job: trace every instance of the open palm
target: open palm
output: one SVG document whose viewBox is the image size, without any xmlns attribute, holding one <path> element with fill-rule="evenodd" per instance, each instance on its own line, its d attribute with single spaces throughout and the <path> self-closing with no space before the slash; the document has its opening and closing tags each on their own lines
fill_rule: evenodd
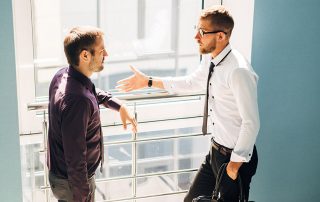
<svg viewBox="0 0 320 202">
<path fill-rule="evenodd" d="M 134 90 L 140 89 L 146 87 L 148 82 L 148 77 L 143 73 L 134 67 L 132 66 L 130 66 L 131 69 L 134 74 L 128 77 L 117 82 L 118 85 L 115 87 L 119 90 L 124 92 L 128 92 Z"/>
</svg>

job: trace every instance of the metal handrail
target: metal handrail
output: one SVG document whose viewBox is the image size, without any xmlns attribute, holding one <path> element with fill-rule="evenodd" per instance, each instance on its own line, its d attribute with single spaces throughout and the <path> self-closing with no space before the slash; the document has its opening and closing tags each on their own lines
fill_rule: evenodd
<svg viewBox="0 0 320 202">
<path fill-rule="evenodd" d="M 157 137 L 151 138 L 146 138 L 135 140 L 130 140 L 116 141 L 108 142 L 104 143 L 104 146 L 112 145 L 123 144 L 132 143 L 147 142 L 163 140 L 172 139 L 177 139 L 181 138 L 190 137 L 203 136 L 203 134 L 199 133 L 195 133 L 191 134 L 182 135 L 172 136 Z"/>
<path fill-rule="evenodd" d="M 157 90 L 147 91 L 149 90 L 144 91 L 140 90 L 141 91 L 136 91 L 130 94 L 126 94 L 114 93 L 114 97 L 118 98 L 118 99 L 126 101 L 130 104 L 133 102 L 140 103 L 144 103 L 151 100 L 164 99 L 174 99 L 181 98 L 177 100 L 187 100 L 191 98 L 199 98 L 204 95 L 204 94 L 200 92 L 194 93 L 174 94 L 170 94 L 166 91 L 162 90 Z M 41 100 L 27 104 L 27 107 L 29 111 L 34 111 L 47 110 L 48 106 L 48 100 L 46 99 L 41 99 Z"/>
</svg>

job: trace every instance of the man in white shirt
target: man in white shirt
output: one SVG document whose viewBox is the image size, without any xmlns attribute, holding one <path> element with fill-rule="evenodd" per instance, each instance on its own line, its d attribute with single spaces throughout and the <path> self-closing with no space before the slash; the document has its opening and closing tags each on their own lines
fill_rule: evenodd
<svg viewBox="0 0 320 202">
<path fill-rule="evenodd" d="M 229 42 L 234 24 L 233 19 L 224 6 L 214 6 L 203 11 L 200 17 L 195 38 L 199 45 L 199 52 L 202 54 L 211 54 L 211 59 L 210 64 L 206 64 L 203 59 L 198 69 L 191 74 L 183 77 L 168 78 L 150 77 L 131 66 L 131 68 L 135 74 L 118 82 L 118 89 L 126 92 L 142 88 L 149 86 L 166 90 L 171 93 L 180 93 L 193 92 L 201 90 L 206 90 L 205 108 L 204 117 L 203 133 L 207 135 L 207 124 L 211 124 L 212 142 L 209 154 L 207 155 L 196 176 L 184 201 L 190 201 L 200 195 L 211 195 L 215 187 L 215 182 L 218 171 L 222 164 L 227 163 L 227 171 L 222 183 L 220 193 L 224 200 L 230 202 L 239 201 L 239 188 L 236 180 L 239 173 L 241 177 L 246 201 L 249 199 L 249 190 L 251 179 L 256 171 L 258 160 L 255 144 L 256 139 L 260 126 L 257 98 L 257 85 L 258 77 L 246 59 L 229 44 Z"/>
</svg>

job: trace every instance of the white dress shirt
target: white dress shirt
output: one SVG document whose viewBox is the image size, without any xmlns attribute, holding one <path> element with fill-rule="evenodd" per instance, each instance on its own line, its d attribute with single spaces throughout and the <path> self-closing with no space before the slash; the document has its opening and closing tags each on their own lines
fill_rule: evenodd
<svg viewBox="0 0 320 202">
<path fill-rule="evenodd" d="M 256 139 L 260 126 L 257 98 L 257 87 L 258 75 L 253 71 L 252 67 L 246 59 L 236 50 L 232 49 L 230 53 L 219 65 L 214 68 L 213 74 L 209 82 L 208 109 L 209 120 L 210 128 L 214 141 L 233 150 L 231 157 L 231 161 L 236 162 L 248 162 L 250 161 Z M 198 92 L 202 90 L 206 90 L 207 81 L 210 63 L 208 61 L 202 60 L 200 65 L 192 74 L 181 77 L 169 77 L 163 78 L 163 83 L 166 90 L 170 93 L 183 93 Z M 211 60 L 216 66 L 219 62 L 231 49 L 230 43 L 221 53 Z"/>
</svg>

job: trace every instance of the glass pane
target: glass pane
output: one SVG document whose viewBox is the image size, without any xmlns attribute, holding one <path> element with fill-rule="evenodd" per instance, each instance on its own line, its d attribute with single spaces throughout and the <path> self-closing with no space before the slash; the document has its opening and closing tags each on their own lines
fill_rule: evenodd
<svg viewBox="0 0 320 202">
<path fill-rule="evenodd" d="M 27 145 L 21 145 L 21 154 L 22 174 L 23 178 L 22 182 L 24 186 L 26 197 L 32 197 L 30 194 L 32 193 L 31 190 L 36 189 L 40 189 L 43 185 L 44 187 L 44 166 L 46 166 L 44 153 L 40 152 L 42 147 L 41 148 L 41 144 L 29 144 Z"/>
<path fill-rule="evenodd" d="M 173 193 L 178 191 L 182 191 L 188 189 L 193 178 L 195 174 L 195 172 L 190 172 L 192 173 L 186 173 L 172 174 L 156 176 L 142 177 L 137 178 L 137 196 L 140 197 L 149 195 L 153 195 Z"/>
<path fill-rule="evenodd" d="M 34 202 L 47 201 L 47 197 L 48 197 L 48 201 L 51 202 L 56 202 L 57 200 L 54 196 L 50 188 L 46 189 L 36 189 L 32 191 L 32 198 L 29 199 L 29 198 L 24 197 L 24 202 Z"/>
<path fill-rule="evenodd" d="M 170 139 L 153 141 L 143 142 L 137 143 L 137 170 L 138 174 L 156 173 L 159 172 L 174 171 L 184 169 L 193 169 L 198 168 L 202 161 L 209 147 L 209 142 L 207 137 L 201 136 L 195 137 L 188 137 L 176 139 Z"/>
<path fill-rule="evenodd" d="M 24 201 L 44 201 L 46 196 L 44 186 L 45 188 L 45 183 L 44 176 L 45 178 L 44 170 L 44 166 L 46 166 L 45 157 L 46 154 L 43 151 L 43 144 L 37 143 L 39 139 L 29 136 L 30 139 L 28 140 L 29 144 L 23 144 L 20 146 L 21 154 L 22 177 L 23 191 L 23 195 Z M 48 195 L 51 190 L 47 189 Z"/>
<path fill-rule="evenodd" d="M 132 139 L 132 134 L 130 130 L 127 131 L 123 130 L 122 126 L 109 126 L 105 127 L 102 127 L 103 132 L 104 136 L 104 139 L 103 139 L 105 143 L 111 142 L 122 141 L 127 141 Z M 116 116 L 117 116 L 117 114 L 113 114 Z"/>
<path fill-rule="evenodd" d="M 198 127 L 185 127 L 185 128 L 167 129 L 160 129 L 155 132 L 154 131 L 142 132 L 138 134 L 138 139 L 142 139 L 160 137 L 165 137 L 172 136 L 172 137 L 184 134 L 190 134 L 195 133 L 198 131 Z M 171 121 L 171 123 L 169 122 L 168 124 L 173 124 L 174 126 L 174 121 Z"/>
<path fill-rule="evenodd" d="M 105 41 L 107 50 L 109 53 L 110 57 L 120 58 L 124 57 L 135 56 L 132 52 L 133 47 L 131 42 L 137 39 L 138 20 L 137 22 L 138 10 L 138 0 L 102 0 L 100 6 L 100 27 L 104 30 L 105 34 Z"/>
<path fill-rule="evenodd" d="M 109 200 L 127 198 L 131 198 L 132 196 L 132 180 L 130 179 L 125 179 L 121 180 L 111 181 L 107 182 L 99 181 L 96 182 L 96 186 L 95 197 L 96 201 Z"/>
<path fill-rule="evenodd" d="M 97 179 L 110 178 L 124 176 L 130 176 L 132 173 L 132 145 L 130 144 L 120 144 L 116 145 L 113 145 L 105 146 L 105 158 L 103 168 L 103 173 L 100 173 L 100 169 L 97 169 L 96 173 L 96 177 Z"/>
<path fill-rule="evenodd" d="M 173 147 L 174 141 L 172 140 L 163 140 L 161 141 L 157 141 L 138 143 L 138 151 L 137 155 L 138 157 L 137 166 L 137 170 L 138 174 L 152 173 L 157 172 L 162 172 L 172 170 L 174 169 L 175 163 L 178 155 L 173 153 Z"/>
<path fill-rule="evenodd" d="M 61 7 L 61 14 L 60 12 L 61 17 L 62 29 L 64 34 L 68 32 L 70 28 L 78 25 L 83 25 L 98 26 L 97 22 L 98 18 L 97 7 L 97 0 L 91 0 L 90 3 L 86 0 L 74 0 L 62 1 L 60 0 Z"/>
<path fill-rule="evenodd" d="M 72 27 L 82 25 L 88 25 L 97 26 L 97 2 L 91 0 L 89 4 L 87 0 L 73 0 L 63 1 L 59 0 L 55 1 L 49 0 L 33 0 L 34 31 L 35 59 L 36 64 L 40 67 L 47 66 L 58 65 L 65 61 L 63 51 L 63 39 L 65 35 L 70 29 Z"/>
<path fill-rule="evenodd" d="M 63 50 L 63 41 L 65 34 L 69 31 L 71 27 L 81 25 L 88 25 L 99 26 L 105 33 L 105 43 L 109 56 L 106 61 L 105 70 L 100 73 L 93 76 L 92 78 L 96 85 L 105 90 L 114 89 L 118 80 L 131 75 L 128 65 L 133 65 L 150 75 L 165 76 L 184 75 L 197 67 L 199 63 L 199 57 L 194 36 L 194 32 L 193 27 L 197 20 L 197 16 L 201 7 L 201 2 L 190 0 L 175 1 L 167 0 L 160 1 L 154 0 L 108 0 L 88 2 L 84 0 L 77 1 L 75 0 L 67 1 L 33 0 L 34 26 L 34 49 L 36 96 L 48 96 L 48 87 L 51 80 L 57 69 L 67 64 Z"/>
<path fill-rule="evenodd" d="M 171 0 L 164 0 L 160 1 L 156 0 L 145 0 L 145 15 L 144 20 L 145 26 L 143 38 L 137 42 L 139 43 L 134 45 L 142 48 L 143 53 L 156 53 L 167 52 L 173 50 L 172 43 L 174 39 L 172 34 L 173 30 L 174 21 L 175 21 L 174 17 L 172 14 L 174 10 L 173 3 Z"/>
<path fill-rule="evenodd" d="M 32 191 L 32 196 L 33 194 L 32 199 L 33 197 L 32 201 L 46 201 L 46 198 L 45 191 L 46 190 L 36 189 Z"/>
<path fill-rule="evenodd" d="M 57 64 L 60 59 L 60 54 L 63 49 L 61 27 L 62 21 L 62 17 L 60 13 L 61 7 L 60 1 L 42 0 L 33 0 L 33 10 L 34 36 L 34 56 L 35 62 L 38 66 L 42 66 L 51 64 Z"/>
<path fill-rule="evenodd" d="M 179 29 L 178 42 L 179 54 L 183 55 L 186 54 L 194 55 L 193 57 L 197 58 L 197 62 L 199 61 L 198 50 L 198 46 L 194 38 L 196 34 L 194 29 L 194 25 L 197 25 L 201 8 L 201 1 L 187 0 L 181 0 L 179 6 Z M 190 68 L 196 68 L 197 64 L 195 64 L 195 67 L 192 67 L 193 63 L 192 65 L 191 63 Z M 181 59 L 183 61 L 188 58 L 183 58 L 183 60 Z"/>
</svg>

